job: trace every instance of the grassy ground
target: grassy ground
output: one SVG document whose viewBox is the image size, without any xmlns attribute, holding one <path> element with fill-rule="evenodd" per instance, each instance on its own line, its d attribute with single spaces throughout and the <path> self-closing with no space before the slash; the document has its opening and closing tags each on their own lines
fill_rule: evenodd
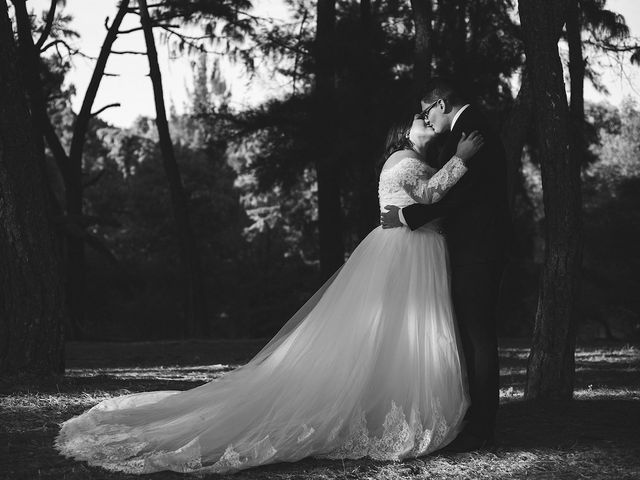
<svg viewBox="0 0 640 480">
<path fill-rule="evenodd" d="M 306 460 L 293 464 L 278 464 L 245 471 L 229 477 L 234 480 L 355 479 L 493 479 L 514 478 L 551 479 L 640 479 L 640 345 L 612 344 L 583 345 L 578 348 L 576 398 L 572 403 L 542 406 L 531 404 L 522 400 L 527 351 L 526 342 L 506 341 L 501 344 L 501 401 L 497 429 L 497 446 L 492 450 L 466 454 L 436 455 L 399 463 L 369 461 L 330 461 Z M 263 344 L 259 341 L 195 342 L 111 343 L 70 343 L 67 348 L 67 375 L 62 379 L 44 384 L 25 381 L 0 382 L 0 478 L 100 479 L 141 478 L 108 472 L 60 457 L 51 446 L 60 423 L 107 397 L 130 392 L 163 389 L 187 389 L 220 375 L 251 358 Z M 172 473 L 157 473 L 149 477 L 155 479 L 177 479 L 185 476 Z"/>
</svg>

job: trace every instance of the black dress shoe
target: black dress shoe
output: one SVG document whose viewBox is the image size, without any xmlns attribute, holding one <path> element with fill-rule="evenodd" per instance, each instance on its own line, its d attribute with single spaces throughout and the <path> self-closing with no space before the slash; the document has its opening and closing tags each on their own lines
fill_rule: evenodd
<svg viewBox="0 0 640 480">
<path fill-rule="evenodd" d="M 479 437 L 473 434 L 466 432 L 461 432 L 453 441 L 442 449 L 440 451 L 444 453 L 459 453 L 475 451 L 485 449 L 493 446 L 494 442 L 493 437 Z"/>
</svg>

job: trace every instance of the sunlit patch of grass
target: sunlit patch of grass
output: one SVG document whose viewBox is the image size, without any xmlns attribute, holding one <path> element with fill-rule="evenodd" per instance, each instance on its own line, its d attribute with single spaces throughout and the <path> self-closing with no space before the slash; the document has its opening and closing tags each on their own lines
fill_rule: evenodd
<svg viewBox="0 0 640 480">
<path fill-rule="evenodd" d="M 498 418 L 496 448 L 467 454 L 433 455 L 401 462 L 378 462 L 366 459 L 345 462 L 311 459 L 291 464 L 285 463 L 250 469 L 228 477 L 233 480 L 366 479 L 386 480 L 451 479 L 487 480 L 513 478 L 552 479 L 623 479 L 640 478 L 640 446 L 637 440 L 637 426 L 640 422 L 640 347 L 632 345 L 607 344 L 590 346 L 580 345 L 576 353 L 576 389 L 574 402 L 553 406 L 540 406 L 524 401 L 528 342 L 510 341 L 501 347 L 501 407 Z M 193 341 L 131 344 L 71 344 L 69 351 L 69 369 L 64 378 L 36 385 L 26 382 L 0 386 L 0 478 L 23 478 L 110 479 L 141 478 L 109 472 L 60 457 L 52 447 L 60 423 L 109 397 L 142 391 L 188 389 L 220 376 L 248 360 L 264 345 L 263 341 L 212 342 Z M 177 479 L 186 477 L 164 471 L 148 478 Z"/>
<path fill-rule="evenodd" d="M 0 433 L 23 432 L 38 430 L 46 431 L 46 427 L 57 427 L 59 423 L 67 419 L 69 411 L 78 413 L 93 406 L 101 401 L 114 396 L 132 393 L 132 391 L 123 389 L 112 391 L 97 390 L 89 392 L 69 393 L 60 392 L 55 394 L 32 392 L 20 392 L 13 394 L 0 396 Z"/>
<path fill-rule="evenodd" d="M 500 389 L 500 402 L 503 403 L 520 400 L 524 399 L 524 388 L 520 387 L 521 388 L 514 388 L 514 386 L 510 386 L 508 387 Z"/>
<path fill-rule="evenodd" d="M 628 344 L 623 346 L 611 347 L 601 346 L 603 347 L 590 348 L 580 347 L 576 348 L 576 360 L 584 362 L 598 362 L 619 363 L 623 362 L 628 363 L 638 363 L 640 360 L 640 347 Z"/>
<path fill-rule="evenodd" d="M 634 388 L 618 388 L 594 387 L 590 384 L 586 389 L 582 388 L 574 390 L 574 399 L 585 400 L 589 399 L 593 400 L 604 399 L 617 399 L 640 400 L 640 389 Z"/>
<path fill-rule="evenodd" d="M 65 373 L 66 376 L 72 378 L 87 378 L 101 376 L 106 376 L 121 380 L 129 380 L 133 379 L 142 380 L 176 380 L 199 381 L 204 382 L 212 380 L 221 376 L 225 373 L 238 367 L 238 364 L 233 365 L 214 364 L 214 365 L 170 366 L 142 367 L 92 368 L 94 369 L 80 368 L 70 368 Z"/>
</svg>

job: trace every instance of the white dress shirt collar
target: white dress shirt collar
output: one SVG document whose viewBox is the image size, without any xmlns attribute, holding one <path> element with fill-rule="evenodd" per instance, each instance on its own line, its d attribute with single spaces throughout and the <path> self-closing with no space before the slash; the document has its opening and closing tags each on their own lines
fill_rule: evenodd
<svg viewBox="0 0 640 480">
<path fill-rule="evenodd" d="M 465 105 L 461 107 L 455 115 L 452 121 L 451 126 L 451 130 L 453 130 L 455 124 L 462 112 L 470 106 L 470 104 L 465 104 Z"/>
</svg>

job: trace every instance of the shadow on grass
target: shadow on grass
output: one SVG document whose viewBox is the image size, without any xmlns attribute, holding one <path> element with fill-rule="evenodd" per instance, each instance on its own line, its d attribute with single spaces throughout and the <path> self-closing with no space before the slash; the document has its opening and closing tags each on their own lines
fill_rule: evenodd
<svg viewBox="0 0 640 480">
<path fill-rule="evenodd" d="M 609 448 L 616 445 L 625 449 L 634 444 L 640 454 L 640 445 L 638 441 L 638 425 L 640 425 L 640 402 L 636 400 L 622 400 L 596 399 L 594 400 L 574 400 L 570 402 L 543 405 L 522 401 L 506 403 L 500 407 L 497 429 L 498 442 L 501 448 L 513 449 L 545 448 L 562 450 L 581 446 L 594 446 L 599 445 Z"/>
</svg>

